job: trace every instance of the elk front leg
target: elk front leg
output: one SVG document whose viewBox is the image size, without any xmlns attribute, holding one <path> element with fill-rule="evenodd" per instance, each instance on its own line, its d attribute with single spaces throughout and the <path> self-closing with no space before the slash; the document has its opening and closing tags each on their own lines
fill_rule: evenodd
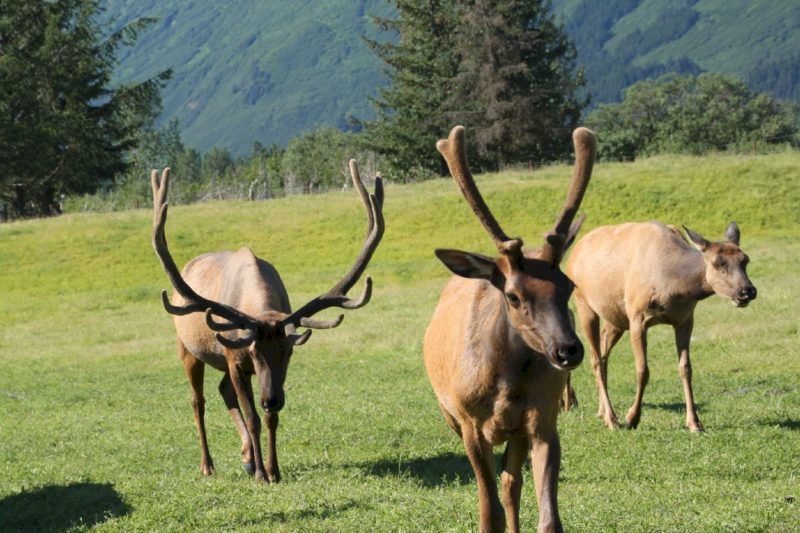
<svg viewBox="0 0 800 533">
<path fill-rule="evenodd" d="M 267 437 L 267 459 L 266 470 L 268 481 L 276 483 L 280 481 L 281 478 L 278 464 L 276 446 L 276 435 L 279 419 L 278 412 L 265 413 L 265 424 L 268 430 Z"/>
<path fill-rule="evenodd" d="M 636 429 L 640 421 L 641 413 L 641 408 L 644 391 L 649 380 L 649 369 L 647 363 L 647 349 L 646 326 L 641 322 L 632 322 L 630 332 L 632 347 L 635 361 L 637 381 L 637 388 L 634 401 L 626 416 L 626 426 L 632 429 Z"/>
<path fill-rule="evenodd" d="M 236 391 L 231 380 L 230 375 L 226 373 L 219 385 L 219 391 L 228 410 L 230 416 L 239 434 L 241 442 L 241 453 L 244 470 L 250 475 L 254 475 L 255 471 L 255 466 L 254 455 L 251 438 L 244 420 L 241 413 L 237 397 Z"/>
<path fill-rule="evenodd" d="M 679 370 L 683 386 L 686 405 L 686 423 L 689 430 L 693 432 L 699 432 L 705 430 L 699 419 L 696 410 L 696 405 L 693 397 L 692 382 L 692 369 L 689 352 L 689 347 L 693 326 L 693 318 L 691 318 L 682 325 L 675 327 L 675 333 L 676 345 L 679 361 Z"/>
<path fill-rule="evenodd" d="M 486 441 L 478 429 L 472 423 L 468 422 L 461 425 L 462 437 L 468 458 L 475 473 L 479 499 L 480 523 L 480 532 L 486 533 L 502 532 L 505 528 L 505 521 L 502 507 L 499 500 L 495 478 L 494 459 L 491 444 Z"/>
<path fill-rule="evenodd" d="M 523 484 L 522 471 L 522 466 L 529 449 L 528 439 L 525 437 L 508 440 L 502 461 L 501 483 L 503 495 L 503 502 L 509 533 L 519 533 L 519 516 L 521 489 Z"/>
<path fill-rule="evenodd" d="M 206 476 L 214 475 L 214 467 L 208 446 L 205 426 L 204 421 L 204 406 L 205 402 L 203 392 L 205 363 L 199 360 L 192 355 L 180 341 L 178 343 L 179 354 L 190 383 L 192 390 L 192 404 L 195 420 L 199 435 L 201 450 L 201 472 Z"/>
<path fill-rule="evenodd" d="M 532 441 L 531 452 L 532 470 L 537 496 L 539 511 L 539 517 L 538 532 L 562 532 L 563 528 L 560 519 L 557 502 L 557 492 L 558 476 L 560 468 L 560 440 L 555 431 L 549 435 L 535 436 Z"/>
<path fill-rule="evenodd" d="M 261 452 L 260 441 L 261 424 L 256 412 L 252 388 L 249 378 L 239 371 L 235 363 L 231 362 L 229 365 L 229 373 L 240 405 L 243 411 L 245 423 L 251 440 L 253 452 L 253 457 L 255 465 L 255 480 L 262 483 L 268 483 L 269 479 L 265 471 Z"/>
</svg>

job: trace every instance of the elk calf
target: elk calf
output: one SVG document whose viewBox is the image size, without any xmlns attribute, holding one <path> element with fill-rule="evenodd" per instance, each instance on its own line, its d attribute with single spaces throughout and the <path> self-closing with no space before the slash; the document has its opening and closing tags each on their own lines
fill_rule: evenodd
<svg viewBox="0 0 800 533">
<path fill-rule="evenodd" d="M 636 365 L 637 389 L 633 404 L 624 419 L 628 427 L 636 428 L 640 422 L 642 398 L 649 378 L 647 362 L 647 329 L 653 325 L 668 324 L 674 327 L 679 366 L 686 403 L 686 424 L 691 431 L 702 431 L 703 427 L 698 418 L 692 391 L 689 347 L 693 326 L 693 315 L 697 302 L 715 293 L 730 300 L 738 307 L 743 307 L 756 298 L 756 290 L 746 274 L 747 256 L 739 247 L 740 232 L 736 222 L 731 222 L 725 234 L 726 241 L 711 243 L 698 234 L 684 227 L 696 250 L 683 238 L 677 228 L 655 222 L 631 223 L 596 228 L 578 241 L 568 261 L 567 274 L 575 284 L 575 298 L 580 321 L 591 348 L 592 364 L 599 394 L 599 416 L 609 428 L 617 428 L 619 424 L 610 402 L 607 389 L 608 359 L 611 350 L 625 330 L 629 330 Z M 604 322 L 601 336 L 599 325 L 601 317 Z"/>
<path fill-rule="evenodd" d="M 278 482 L 280 478 L 276 449 L 276 434 L 279 412 L 285 404 L 284 384 L 291 355 L 295 346 L 303 344 L 312 332 L 311 328 L 298 334 L 297 327 L 326 329 L 339 326 L 344 315 L 332 320 L 314 320 L 309 317 L 327 308 L 336 307 L 355 309 L 370 302 L 372 281 L 367 276 L 365 290 L 358 299 L 350 299 L 345 295 L 359 279 L 382 238 L 384 227 L 382 212 L 383 191 L 380 179 L 376 179 L 374 194 L 368 194 L 360 179 L 355 160 L 350 160 L 350 169 L 354 185 L 367 209 L 368 221 L 367 236 L 360 254 L 345 277 L 329 291 L 292 312 L 285 287 L 275 268 L 245 247 L 236 252 L 207 253 L 192 260 L 179 272 L 168 250 L 164 231 L 168 205 L 166 201 L 170 169 L 164 169 L 160 182 L 156 171 L 151 172 L 155 212 L 153 236 L 153 246 L 174 288 L 173 304 L 169 302 L 166 291 L 161 291 L 164 308 L 174 317 L 179 353 L 192 388 L 194 415 L 199 434 L 201 450 L 201 470 L 204 475 L 213 475 L 214 467 L 207 443 L 204 416 L 203 376 L 206 363 L 225 374 L 218 389 L 240 436 L 242 458 L 245 470 L 261 482 Z M 260 389 L 260 404 L 265 412 L 265 423 L 268 430 L 266 467 L 263 462 L 260 444 L 260 422 L 257 415 L 251 379 L 255 373 Z"/>
<path fill-rule="evenodd" d="M 424 338 L 424 362 L 431 383 L 446 421 L 463 441 L 478 484 L 481 531 L 502 531 L 507 520 L 510 531 L 519 530 L 519 508 L 522 480 L 521 467 L 530 452 L 539 508 L 539 531 L 562 531 L 556 495 L 560 460 L 560 446 L 556 426 L 560 397 L 568 372 L 583 360 L 583 348 L 571 325 L 567 306 L 573 285 L 557 266 L 581 223 L 571 224 L 589 181 L 595 153 L 595 138 L 587 128 L 575 130 L 576 167 L 568 197 L 554 227 L 540 250 L 522 250 L 522 240 L 507 237 L 482 199 L 467 166 L 464 146 L 465 128 L 458 126 L 436 146 L 446 160 L 452 176 L 466 200 L 494 242 L 501 256 L 494 258 L 462 251 L 438 249 L 435 255 L 455 274 L 444 290 Z M 495 478 L 493 446 L 506 442 L 501 478 L 505 516 L 499 499 Z"/>
</svg>

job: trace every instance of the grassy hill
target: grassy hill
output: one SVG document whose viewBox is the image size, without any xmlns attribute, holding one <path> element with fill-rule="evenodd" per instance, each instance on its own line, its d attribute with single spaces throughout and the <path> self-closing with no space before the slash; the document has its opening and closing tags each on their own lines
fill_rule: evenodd
<svg viewBox="0 0 800 533">
<path fill-rule="evenodd" d="M 386 234 L 367 271 L 376 281 L 372 303 L 349 313 L 339 329 L 315 332 L 308 344 L 297 349 L 290 367 L 278 441 L 284 483 L 259 487 L 241 471 L 238 438 L 216 389 L 220 373 L 206 372 L 206 420 L 217 476 L 202 478 L 188 384 L 174 350 L 174 331 L 157 295 L 168 283 L 149 245 L 151 210 L 72 215 L 0 225 L 0 531 L 66 530 L 153 531 L 199 530 L 274 531 L 463 531 L 476 528 L 478 511 L 475 483 L 461 444 L 442 419 L 422 368 L 421 337 L 448 274 L 431 253 L 435 247 L 455 247 L 492 254 L 491 242 L 450 181 L 442 179 L 411 185 L 387 184 Z M 559 419 L 563 453 L 559 497 L 564 527 L 572 531 L 794 531 L 800 527 L 796 473 L 800 470 L 800 362 L 796 296 L 800 290 L 800 174 L 800 152 L 764 156 L 662 157 L 623 164 L 598 164 L 582 210 L 589 215 L 583 233 L 600 224 L 655 218 L 687 226 L 718 240 L 731 218 L 738 221 L 759 298 L 745 310 L 713 296 L 698 306 L 692 348 L 695 394 L 706 433 L 694 436 L 684 429 L 683 398 L 670 329 L 654 328 L 649 335 L 651 376 L 639 430 L 610 432 L 595 417 L 597 400 L 588 360 L 572 375 L 581 406 Z M 202 252 L 248 245 L 279 268 L 295 307 L 329 287 L 346 270 L 358 249 L 365 224 L 358 200 L 351 191 L 257 202 L 214 202 L 171 209 L 166 235 L 179 265 Z M 555 165 L 536 172 L 511 172 L 477 177 L 489 204 L 507 231 L 535 246 L 562 203 L 570 168 Z M 623 338 L 610 361 L 610 395 L 620 411 L 632 401 L 636 382 L 628 341 Z M 522 496 L 522 529 L 532 531 L 537 521 L 533 484 L 528 470 Z"/>
<path fill-rule="evenodd" d="M 142 35 L 137 45 L 123 54 L 117 75 L 120 80 L 141 79 L 171 66 L 176 74 L 164 91 L 163 121 L 179 118 L 185 144 L 205 151 L 214 146 L 228 147 L 241 156 L 249 152 L 253 142 L 284 144 L 299 133 L 324 125 L 346 128 L 349 116 L 368 117 L 373 113 L 367 99 L 384 81 L 381 62 L 363 45 L 362 36 L 374 36 L 376 30 L 368 16 L 393 13 L 387 0 L 264 1 L 212 2 L 205 0 L 102 0 L 108 18 L 122 23 L 140 15 L 160 18 L 158 26 Z M 579 62 L 586 66 L 588 86 L 595 103 L 620 100 L 622 89 L 643 78 L 670 71 L 689 72 L 711 71 L 742 76 L 755 89 L 800 102 L 800 4 L 789 0 L 555 0 L 553 9 L 578 47 Z"/>
</svg>

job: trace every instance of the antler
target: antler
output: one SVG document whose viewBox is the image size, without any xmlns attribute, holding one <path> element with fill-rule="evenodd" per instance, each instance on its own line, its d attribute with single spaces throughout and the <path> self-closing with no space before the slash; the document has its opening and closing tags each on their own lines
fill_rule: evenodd
<svg viewBox="0 0 800 533">
<path fill-rule="evenodd" d="M 351 158 L 350 163 L 350 170 L 354 186 L 358 192 L 366 208 L 368 220 L 367 235 L 361 251 L 351 268 L 339 282 L 327 292 L 313 299 L 281 321 L 284 327 L 293 328 L 297 326 L 320 329 L 331 328 L 338 326 L 345 316 L 341 315 L 335 319 L 326 321 L 310 319 L 313 315 L 327 308 L 336 307 L 347 309 L 355 309 L 367 304 L 370 300 L 372 289 L 372 279 L 368 276 L 365 280 L 365 289 L 358 298 L 350 298 L 345 295 L 358 280 L 363 273 L 382 237 L 384 232 L 384 221 L 382 212 L 383 198 L 383 190 L 382 181 L 378 176 L 375 180 L 375 190 L 374 194 L 368 194 L 364 185 L 361 181 L 356 161 Z"/>
<path fill-rule="evenodd" d="M 592 131 L 582 126 L 573 131 L 573 141 L 575 149 L 576 159 L 572 181 L 567 198 L 554 226 L 554 234 L 568 235 L 570 226 L 582 201 L 591 176 L 596 150 L 596 140 Z"/>
<path fill-rule="evenodd" d="M 494 217 L 482 197 L 475 183 L 467 164 L 465 146 L 465 128 L 459 125 L 452 129 L 447 139 L 441 139 L 436 144 L 436 148 L 443 156 L 448 166 L 450 173 L 472 210 L 491 237 L 500 252 L 506 254 L 521 254 L 522 240 L 517 238 L 513 239 L 508 237 Z"/>
<path fill-rule="evenodd" d="M 166 290 L 161 291 L 162 302 L 167 312 L 174 315 L 184 315 L 195 312 L 206 311 L 206 321 L 210 329 L 218 332 L 238 329 L 247 331 L 245 336 L 234 340 L 228 339 L 217 333 L 216 338 L 222 344 L 230 348 L 241 348 L 250 344 L 254 339 L 258 325 L 256 320 L 230 306 L 201 297 L 183 279 L 168 249 L 164 230 L 167 217 L 168 204 L 166 200 L 168 188 L 170 169 L 164 168 L 160 182 L 156 169 L 152 170 L 151 179 L 154 201 L 154 224 L 152 244 L 165 272 L 176 290 L 188 303 L 182 306 L 175 306 L 169 300 Z M 212 314 L 224 318 L 227 322 L 217 322 L 212 318 Z"/>
</svg>

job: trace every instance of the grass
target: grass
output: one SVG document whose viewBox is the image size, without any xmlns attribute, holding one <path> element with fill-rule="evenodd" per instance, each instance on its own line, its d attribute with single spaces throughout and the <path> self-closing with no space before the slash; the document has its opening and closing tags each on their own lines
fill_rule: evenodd
<svg viewBox="0 0 800 533">
<path fill-rule="evenodd" d="M 448 180 L 386 186 L 386 235 L 368 270 L 377 283 L 372 304 L 348 315 L 339 329 L 316 332 L 308 344 L 297 349 L 289 371 L 278 445 L 284 483 L 258 487 L 240 468 L 237 437 L 215 388 L 222 374 L 206 373 L 207 426 L 218 475 L 206 479 L 199 473 L 199 448 L 191 412 L 189 386 L 175 354 L 171 322 L 159 304 L 158 291 L 168 284 L 149 246 L 151 211 L 74 215 L 0 225 L 0 530 L 231 531 L 463 531 L 476 529 L 478 510 L 474 478 L 459 441 L 442 420 L 421 363 L 421 337 L 448 274 L 431 253 L 437 245 L 492 253 L 492 244 Z M 742 245 L 751 257 L 750 276 L 760 291 L 757 301 L 743 311 L 716 297 L 699 304 L 692 347 L 695 392 L 706 433 L 694 436 L 685 430 L 682 392 L 670 329 L 654 328 L 649 336 L 651 377 L 639 430 L 610 432 L 594 416 L 598 404 L 588 363 L 572 374 L 581 405 L 559 419 L 563 451 L 559 494 L 563 525 L 573 531 L 795 531 L 800 527 L 800 370 L 797 302 L 800 252 L 800 153 L 789 152 L 767 156 L 660 157 L 629 164 L 598 164 L 582 210 L 589 215 L 584 231 L 604 223 L 655 218 L 688 226 L 716 240 L 732 218 L 742 227 Z M 227 202 L 173 208 L 166 232 L 178 264 L 208 250 L 250 246 L 279 269 L 295 306 L 328 288 L 345 271 L 360 246 L 365 220 L 354 195 L 336 193 L 255 203 Z M 504 228 L 535 245 L 563 201 L 569 168 L 558 166 L 479 177 L 479 184 Z M 632 355 L 625 337 L 610 361 L 610 395 L 618 412 L 624 412 L 633 398 L 635 383 Z M 523 489 L 522 528 L 531 531 L 538 519 L 529 471 Z"/>
</svg>

